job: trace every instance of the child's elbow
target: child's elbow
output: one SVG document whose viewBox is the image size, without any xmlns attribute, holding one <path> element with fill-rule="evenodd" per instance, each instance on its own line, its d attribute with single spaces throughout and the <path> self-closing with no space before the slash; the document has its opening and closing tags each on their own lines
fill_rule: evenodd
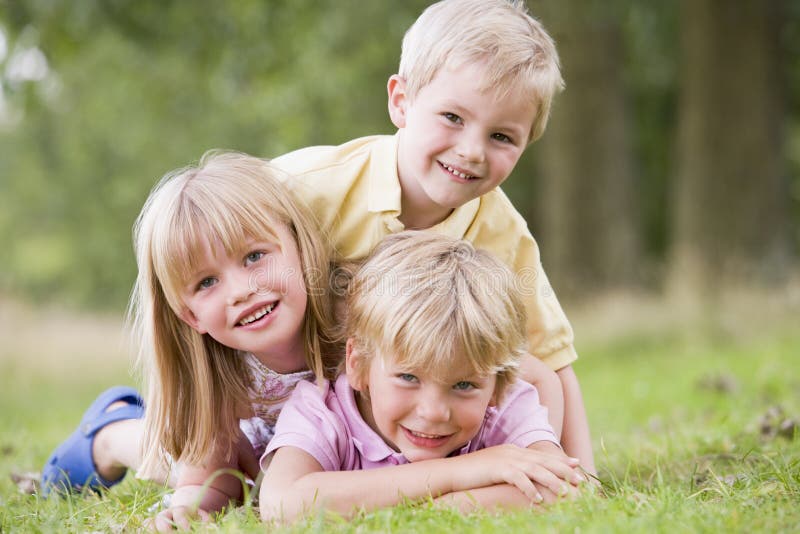
<svg viewBox="0 0 800 534">
<path fill-rule="evenodd" d="M 302 516 L 302 508 L 297 506 L 292 505 L 291 499 L 285 499 L 284 495 L 276 494 L 272 491 L 270 496 L 265 496 L 262 490 L 259 500 L 259 510 L 262 521 L 280 524 L 286 524 L 291 523 Z"/>
<path fill-rule="evenodd" d="M 285 509 L 281 505 L 280 501 L 276 502 L 268 499 L 266 500 L 262 497 L 260 500 L 259 508 L 261 519 L 266 522 L 279 523 L 287 523 L 292 521 L 295 516 L 287 514 Z"/>
</svg>

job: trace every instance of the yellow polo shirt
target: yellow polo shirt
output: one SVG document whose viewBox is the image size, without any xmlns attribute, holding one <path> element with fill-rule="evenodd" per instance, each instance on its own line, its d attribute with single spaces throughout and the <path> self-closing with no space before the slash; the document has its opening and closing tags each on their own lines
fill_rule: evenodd
<svg viewBox="0 0 800 534">
<path fill-rule="evenodd" d="M 363 259 L 386 235 L 404 230 L 404 225 L 398 220 L 401 210 L 401 188 L 397 172 L 397 135 L 359 138 L 338 146 L 321 146 L 304 148 L 276 158 L 271 162 L 295 177 L 289 186 L 293 194 L 311 208 L 328 234 L 339 256 L 348 260 Z M 500 189 L 496 189 L 459 207 L 446 219 L 428 230 L 471 241 L 475 247 L 489 251 L 507 263 L 516 273 L 526 304 L 528 318 L 527 329 L 530 352 L 556 371 L 578 358 L 573 345 L 573 332 L 542 268 L 538 247 L 528 229 L 525 221 Z"/>
</svg>

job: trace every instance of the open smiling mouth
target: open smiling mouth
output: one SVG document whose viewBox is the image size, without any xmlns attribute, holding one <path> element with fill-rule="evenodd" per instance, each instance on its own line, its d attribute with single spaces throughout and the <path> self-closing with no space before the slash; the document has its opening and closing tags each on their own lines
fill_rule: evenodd
<svg viewBox="0 0 800 534">
<path fill-rule="evenodd" d="M 276 307 L 278 306 L 279 302 L 274 302 L 255 311 L 246 317 L 241 320 L 236 324 L 239 326 L 246 326 L 251 324 L 271 314 Z"/>
<path fill-rule="evenodd" d="M 436 448 L 447 442 L 451 435 L 452 434 L 443 435 L 431 434 L 415 431 L 402 427 L 408 440 L 413 444 L 420 447 L 431 448 Z"/>
<path fill-rule="evenodd" d="M 471 175 L 460 171 L 446 164 L 437 161 L 441 168 L 445 170 L 452 175 L 463 180 L 473 180 L 478 178 L 478 176 Z"/>
</svg>

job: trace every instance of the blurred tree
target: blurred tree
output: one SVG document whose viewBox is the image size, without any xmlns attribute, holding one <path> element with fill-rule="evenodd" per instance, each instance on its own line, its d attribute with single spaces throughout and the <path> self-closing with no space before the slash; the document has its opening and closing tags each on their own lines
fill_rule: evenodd
<svg viewBox="0 0 800 534">
<path fill-rule="evenodd" d="M 782 22 L 781 1 L 744 0 L 734 3 L 723 0 L 684 0 L 681 5 L 682 41 L 682 63 L 676 169 L 672 218 L 672 254 L 668 285 L 673 294 L 702 296 L 728 285 L 780 280 L 789 266 L 788 225 L 788 183 L 784 150 L 784 80 L 781 75 L 782 61 L 779 44 Z"/>
<path fill-rule="evenodd" d="M 130 246 L 130 227 L 151 185 L 166 171 L 195 160 L 208 148 L 233 148 L 269 157 L 308 144 L 332 144 L 363 135 L 393 132 L 386 111 L 385 79 L 397 69 L 402 34 L 430 0 L 367 2 L 355 0 L 210 0 L 0 1 L 0 251 L 0 294 L 11 292 L 91 306 L 122 306 L 136 272 Z M 559 293 L 604 289 L 637 280 L 653 261 L 673 260 L 670 280 L 684 280 L 687 272 L 750 271 L 739 266 L 757 260 L 761 272 L 780 271 L 785 261 L 785 235 L 792 231 L 800 243 L 800 128 L 797 114 L 800 91 L 800 0 L 747 1 L 734 7 L 720 0 L 681 4 L 656 0 L 529 0 L 530 7 L 556 37 L 568 87 L 556 100 L 553 118 L 543 140 L 532 146 L 504 188 L 529 222 L 542 247 L 544 264 Z M 794 180 L 793 221 L 786 218 L 786 178 L 783 166 L 788 154 Z M 779 67 L 788 68 L 790 107 L 783 110 Z M 682 86 L 681 133 L 674 142 L 678 86 Z M 781 116 L 790 120 L 790 144 L 782 147 Z M 679 57 L 679 26 L 684 26 L 685 52 Z M 781 4 L 788 15 L 776 23 L 774 10 Z M 779 35 L 788 54 L 773 53 Z"/>
<path fill-rule="evenodd" d="M 44 299 L 65 299 L 84 305 L 119 306 L 125 301 L 135 273 L 129 230 L 150 186 L 166 171 L 195 160 L 210 147 L 232 148 L 268 157 L 312 143 L 334 144 L 361 135 L 391 131 L 386 111 L 385 80 L 397 67 L 402 34 L 427 2 L 405 2 L 401 5 L 379 2 L 293 0 L 268 2 L 249 0 L 239 2 L 127 0 L 105 2 L 37 1 L 1 4 L 0 23 L 7 28 L 10 56 L 33 49 L 42 51 L 50 69 L 45 80 L 3 81 L 3 93 L 22 119 L 0 131 L 0 196 L 4 212 L 0 219 L 0 245 L 9 257 L 0 267 L 0 283 L 5 291 L 14 291 Z"/>
<path fill-rule="evenodd" d="M 638 269 L 642 265 L 641 226 L 637 200 L 639 193 L 632 148 L 632 115 L 630 101 L 624 82 L 625 53 L 622 26 L 624 7 L 621 3 L 578 0 L 550 0 L 535 4 L 543 22 L 557 42 L 567 89 L 556 99 L 548 131 L 536 149 L 539 173 L 541 177 L 540 192 L 535 201 L 541 213 L 539 236 L 546 247 L 542 255 L 551 280 L 561 293 L 582 294 L 635 284 L 639 276 Z"/>
</svg>

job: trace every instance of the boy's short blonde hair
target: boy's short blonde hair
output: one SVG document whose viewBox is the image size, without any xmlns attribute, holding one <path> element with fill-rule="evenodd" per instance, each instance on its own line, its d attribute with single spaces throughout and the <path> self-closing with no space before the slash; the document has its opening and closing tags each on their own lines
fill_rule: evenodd
<svg viewBox="0 0 800 534">
<path fill-rule="evenodd" d="M 499 98 L 508 92 L 519 91 L 530 94 L 537 107 L 537 114 L 531 129 L 529 141 L 536 141 L 544 133 L 554 94 L 563 88 L 563 80 L 560 73 L 559 61 L 554 42 L 540 23 L 529 14 L 523 0 L 442 0 L 426 9 L 408 30 L 403 38 L 399 75 L 405 79 L 407 94 L 413 99 L 421 88 L 431 82 L 442 68 L 456 69 L 467 63 L 484 63 L 483 90 L 499 91 Z"/>
<path fill-rule="evenodd" d="M 356 372 L 361 378 L 367 373 L 372 359 L 378 356 L 412 369 L 421 369 L 442 377 L 456 365 L 469 365 L 472 371 L 482 375 L 497 373 L 496 393 L 498 398 L 507 383 L 515 377 L 519 362 L 525 351 L 525 309 L 512 272 L 500 261 L 485 251 L 477 250 L 469 242 L 428 232 L 408 231 L 389 236 L 380 243 L 372 255 L 354 275 L 348 291 L 346 333 L 352 339 L 359 359 Z"/>
</svg>

